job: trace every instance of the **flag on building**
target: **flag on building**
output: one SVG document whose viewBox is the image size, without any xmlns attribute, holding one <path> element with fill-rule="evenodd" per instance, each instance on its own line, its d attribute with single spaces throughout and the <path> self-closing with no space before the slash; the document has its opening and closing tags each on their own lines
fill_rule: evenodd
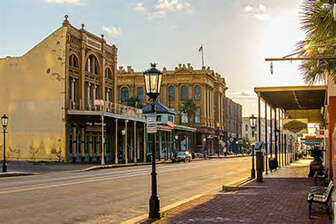
<svg viewBox="0 0 336 224">
<path fill-rule="evenodd" d="M 200 52 L 203 51 L 203 46 L 202 44 L 198 51 Z"/>
</svg>

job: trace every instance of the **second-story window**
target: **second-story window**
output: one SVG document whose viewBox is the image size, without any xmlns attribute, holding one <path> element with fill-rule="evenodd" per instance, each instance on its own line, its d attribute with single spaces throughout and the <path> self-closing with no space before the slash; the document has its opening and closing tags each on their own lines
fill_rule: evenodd
<svg viewBox="0 0 336 224">
<path fill-rule="evenodd" d="M 86 70 L 91 73 L 98 75 L 99 75 L 99 66 L 97 58 L 93 55 L 90 55 L 88 58 L 86 66 Z"/>
<path fill-rule="evenodd" d="M 182 86 L 181 89 L 181 101 L 186 101 L 188 98 L 188 87 L 186 86 Z"/>
<path fill-rule="evenodd" d="M 246 124 L 245 127 L 245 131 L 248 131 L 248 124 Z"/>
<path fill-rule="evenodd" d="M 78 62 L 77 58 L 73 53 L 69 58 L 69 66 L 72 67 L 78 68 Z"/>
<path fill-rule="evenodd" d="M 169 86 L 169 101 L 175 101 L 175 90 L 174 86 Z"/>
<path fill-rule="evenodd" d="M 195 123 L 199 123 L 197 124 L 201 123 L 201 109 L 199 108 L 197 108 L 195 114 Z"/>
<path fill-rule="evenodd" d="M 199 85 L 196 85 L 194 88 L 194 100 L 196 101 L 200 101 L 201 99 L 201 89 Z"/>
<path fill-rule="evenodd" d="M 188 123 L 188 118 L 187 114 L 182 112 L 181 115 L 181 123 L 184 123 L 182 124 Z"/>
<path fill-rule="evenodd" d="M 110 69 L 108 67 L 105 71 L 105 78 L 107 79 L 111 79 L 112 77 L 112 73 Z"/>
<path fill-rule="evenodd" d="M 121 101 L 124 102 L 128 101 L 129 98 L 128 93 L 128 88 L 126 87 L 122 87 L 121 92 Z"/>
<path fill-rule="evenodd" d="M 143 94 L 143 87 L 137 87 L 137 96 L 140 102 L 143 102 L 144 101 Z"/>
</svg>

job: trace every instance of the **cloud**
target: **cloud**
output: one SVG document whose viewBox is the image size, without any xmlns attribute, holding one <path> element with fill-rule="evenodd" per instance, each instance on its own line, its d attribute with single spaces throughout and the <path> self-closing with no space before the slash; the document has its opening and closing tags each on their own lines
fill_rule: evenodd
<svg viewBox="0 0 336 224">
<path fill-rule="evenodd" d="M 258 7 L 256 7 L 248 5 L 244 7 L 244 12 L 251 15 L 255 18 L 262 21 L 270 19 L 270 16 L 269 16 L 267 7 L 265 5 L 259 4 Z"/>
<path fill-rule="evenodd" d="M 266 12 L 267 11 L 267 7 L 261 4 L 258 6 L 258 10 L 262 12 Z"/>
<path fill-rule="evenodd" d="M 163 18 L 167 16 L 167 11 L 163 10 L 158 10 L 160 11 L 155 11 L 147 13 L 147 18 L 150 20 L 158 19 Z"/>
<path fill-rule="evenodd" d="M 148 20 L 162 19 L 163 18 L 167 17 L 169 11 L 178 11 L 190 13 L 192 12 L 191 4 L 183 0 L 156 0 L 156 3 L 150 7 L 145 7 L 143 2 L 139 2 L 132 8 L 132 12 L 133 11 L 139 12 L 146 16 Z"/>
<path fill-rule="evenodd" d="M 249 12 L 253 11 L 254 7 L 253 7 L 249 5 L 248 4 L 245 8 L 244 6 L 244 10 L 245 12 Z"/>
<path fill-rule="evenodd" d="M 81 0 L 44 0 L 45 3 L 49 3 L 60 4 L 66 4 L 79 5 L 83 4 L 83 1 Z"/>
<path fill-rule="evenodd" d="M 256 96 L 256 94 L 255 93 L 248 90 L 244 91 L 242 91 L 230 93 L 228 93 L 228 96 L 235 99 L 253 100 L 255 100 Z"/>
<path fill-rule="evenodd" d="M 140 12 L 146 12 L 147 10 L 143 5 L 143 3 L 141 2 L 137 3 L 132 9 L 133 11 Z"/>
<path fill-rule="evenodd" d="M 186 2 L 181 2 L 178 0 L 157 0 L 157 4 L 156 2 L 155 7 L 157 9 L 163 10 L 174 11 L 189 10 L 191 6 L 190 3 Z"/>
<path fill-rule="evenodd" d="M 104 26 L 103 25 L 102 30 L 108 34 L 108 36 L 113 38 L 114 36 L 114 38 L 119 36 L 123 33 L 122 32 L 121 28 L 119 28 L 112 26 L 110 27 Z"/>
</svg>

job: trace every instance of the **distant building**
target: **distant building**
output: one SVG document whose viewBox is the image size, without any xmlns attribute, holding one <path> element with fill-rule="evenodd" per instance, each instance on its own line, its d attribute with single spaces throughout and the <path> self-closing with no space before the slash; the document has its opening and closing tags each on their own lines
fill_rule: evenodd
<svg viewBox="0 0 336 224">
<path fill-rule="evenodd" d="M 161 94 L 158 100 L 163 104 L 172 109 L 177 113 L 175 117 L 176 124 L 192 127 L 197 129 L 193 150 L 200 152 L 206 150 L 210 153 L 218 152 L 222 147 L 219 143 L 227 138 L 225 131 L 226 122 L 225 111 L 225 99 L 227 87 L 224 78 L 209 67 L 204 67 L 198 70 L 193 68 L 190 64 L 180 64 L 175 69 L 171 70 L 163 68 L 163 76 Z M 145 94 L 145 91 L 142 72 L 135 72 L 129 65 L 126 70 L 120 66 L 117 72 L 117 85 L 120 103 L 125 103 L 129 97 L 136 96 L 143 102 L 148 103 L 148 99 Z M 188 99 L 192 99 L 197 107 L 196 112 L 192 116 L 188 118 L 187 114 L 180 113 L 184 103 Z"/>
<path fill-rule="evenodd" d="M 227 135 L 226 144 L 228 151 L 235 152 L 239 153 L 241 149 L 241 145 L 239 141 L 242 137 L 242 105 L 239 104 L 235 102 L 231 99 L 230 98 L 226 98 L 225 102 L 226 108 L 226 129 Z"/>
</svg>

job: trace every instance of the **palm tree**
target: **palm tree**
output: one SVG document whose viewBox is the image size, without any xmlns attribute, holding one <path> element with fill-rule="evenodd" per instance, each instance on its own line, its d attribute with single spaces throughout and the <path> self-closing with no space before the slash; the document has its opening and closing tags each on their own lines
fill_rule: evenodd
<svg viewBox="0 0 336 224">
<path fill-rule="evenodd" d="M 306 34 L 306 40 L 300 42 L 296 45 L 300 56 L 305 57 L 336 55 L 336 23 L 333 17 L 333 5 L 330 4 L 331 0 L 322 0 L 316 1 L 308 0 L 304 0 L 302 5 L 301 20 L 301 28 Z M 335 83 L 336 81 L 336 70 L 335 72 L 336 63 L 336 59 L 322 59 L 318 60 L 304 60 L 299 67 L 303 75 L 304 81 L 311 84 L 316 82 L 323 81 L 328 77 L 331 77 Z"/>
<path fill-rule="evenodd" d="M 143 106 L 138 97 L 130 97 L 126 103 L 127 106 L 129 106 L 137 108 L 142 108 Z"/>
<path fill-rule="evenodd" d="M 188 100 L 184 101 L 183 106 L 181 109 L 181 112 L 187 114 L 188 120 L 189 123 L 191 121 L 191 117 L 193 113 L 195 113 L 197 109 L 196 105 L 192 99 L 186 99 Z"/>
</svg>

